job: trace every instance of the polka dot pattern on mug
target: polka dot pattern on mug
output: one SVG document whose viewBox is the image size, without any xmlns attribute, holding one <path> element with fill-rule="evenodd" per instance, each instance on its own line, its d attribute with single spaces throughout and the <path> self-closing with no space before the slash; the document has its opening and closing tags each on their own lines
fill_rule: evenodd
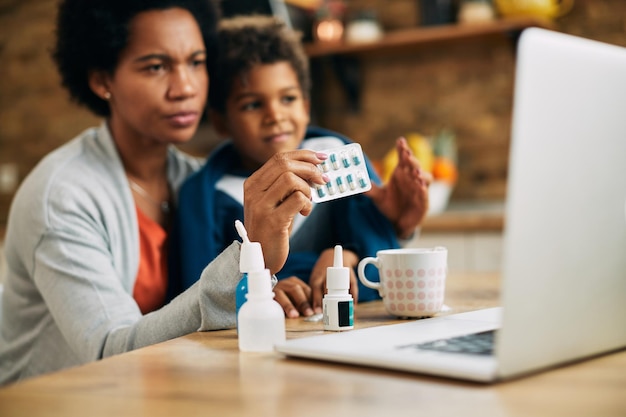
<svg viewBox="0 0 626 417">
<path fill-rule="evenodd" d="M 377 252 L 375 257 L 369 256 L 360 260 L 357 269 L 357 276 L 363 285 L 378 291 L 387 312 L 398 317 L 412 318 L 430 317 L 439 313 L 444 306 L 445 281 L 447 274 L 447 248 L 440 246 L 430 248 L 405 248 L 381 250 Z M 378 270 L 378 280 L 371 280 L 367 278 L 365 268 L 370 264 Z"/>
<path fill-rule="evenodd" d="M 411 269 L 402 270 L 400 269 L 389 269 L 382 271 L 386 278 L 384 288 L 387 307 L 391 313 L 401 316 L 404 314 L 413 316 L 418 315 L 431 316 L 440 311 L 443 305 L 445 288 L 446 269 L 442 267 L 437 268 L 428 268 L 415 270 Z"/>
</svg>

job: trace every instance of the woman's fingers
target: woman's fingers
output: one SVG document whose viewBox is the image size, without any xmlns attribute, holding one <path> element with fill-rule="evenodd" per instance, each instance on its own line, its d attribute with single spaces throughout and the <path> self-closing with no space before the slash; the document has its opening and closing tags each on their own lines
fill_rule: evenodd
<svg viewBox="0 0 626 417">
<path fill-rule="evenodd" d="M 292 173 L 303 180 L 307 183 L 324 184 L 326 181 L 322 179 L 322 173 L 316 166 L 326 159 L 328 155 L 307 150 L 298 150 L 293 152 L 277 153 L 252 175 L 247 181 L 253 180 L 256 186 L 262 191 L 268 190 L 281 175 L 288 172 Z"/>
<path fill-rule="evenodd" d="M 250 239 L 261 243 L 263 248 L 267 267 L 274 273 L 283 267 L 288 254 L 289 244 L 288 240 L 294 217 L 299 213 L 307 216 L 312 208 L 310 183 L 323 184 L 327 178 L 316 166 L 326 158 L 327 155 L 306 150 L 300 150 L 275 155 L 244 182 L 244 221 Z"/>
</svg>

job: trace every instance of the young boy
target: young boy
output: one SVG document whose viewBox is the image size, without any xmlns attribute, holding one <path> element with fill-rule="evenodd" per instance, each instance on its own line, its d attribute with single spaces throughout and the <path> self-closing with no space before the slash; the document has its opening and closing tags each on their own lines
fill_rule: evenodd
<svg viewBox="0 0 626 417">
<path fill-rule="evenodd" d="M 316 150 L 328 149 L 352 142 L 347 138 L 331 131 L 309 126 L 309 97 L 310 83 L 308 63 L 298 34 L 274 17 L 250 16 L 222 20 L 219 31 L 219 52 L 215 71 L 211 75 L 209 98 L 211 119 L 218 133 L 230 139 L 212 154 L 203 169 L 189 179 L 180 190 L 178 224 L 182 238 L 180 244 L 180 265 L 183 278 L 190 286 L 207 263 L 238 237 L 234 225 L 235 219 L 243 219 L 243 185 L 246 178 L 270 158 L 280 158 L 281 153 L 301 148 Z M 344 248 L 344 265 L 352 268 L 351 291 L 356 300 L 365 301 L 379 298 L 377 292 L 361 285 L 355 277 L 354 270 L 360 258 L 374 256 L 378 250 L 400 247 L 398 240 L 410 237 L 427 212 L 429 175 L 421 171 L 404 139 L 398 139 L 397 148 L 400 162 L 388 184 L 383 188 L 367 157 L 366 164 L 374 187 L 369 192 L 318 204 L 309 216 L 294 218 L 290 239 L 290 254 L 284 267 L 277 275 L 280 281 L 276 293 L 277 299 L 286 297 L 280 290 L 280 284 L 302 286 L 302 300 L 293 300 L 294 308 L 286 312 L 288 317 L 297 317 L 299 312 L 308 315 L 321 311 L 327 267 L 333 264 L 333 246 L 340 243 Z"/>
</svg>

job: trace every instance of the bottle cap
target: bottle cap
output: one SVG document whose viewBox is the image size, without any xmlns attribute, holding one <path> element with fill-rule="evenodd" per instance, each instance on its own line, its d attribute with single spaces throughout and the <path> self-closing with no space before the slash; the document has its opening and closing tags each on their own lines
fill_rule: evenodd
<svg viewBox="0 0 626 417">
<path fill-rule="evenodd" d="M 336 245 L 334 249 L 334 258 L 333 267 L 328 267 L 327 270 L 326 285 L 328 290 L 341 290 L 348 291 L 350 286 L 350 272 L 349 268 L 343 266 L 343 253 L 341 245 Z"/>
<path fill-rule="evenodd" d="M 264 259 L 262 249 L 259 242 L 251 242 L 248 237 L 247 232 L 241 221 L 237 220 L 235 222 L 235 226 L 239 234 L 242 239 L 242 243 L 240 253 L 240 259 L 239 268 L 241 273 L 248 273 L 252 271 L 261 271 L 265 269 Z"/>
<path fill-rule="evenodd" d="M 269 269 L 263 269 L 261 270 L 256 270 L 248 272 L 248 296 L 273 296 L 271 280 Z"/>
<path fill-rule="evenodd" d="M 244 242 L 241 247 L 240 254 L 240 259 L 239 268 L 241 273 L 249 273 L 252 271 L 262 271 L 265 267 L 263 255 L 261 246 L 259 242 Z"/>
</svg>

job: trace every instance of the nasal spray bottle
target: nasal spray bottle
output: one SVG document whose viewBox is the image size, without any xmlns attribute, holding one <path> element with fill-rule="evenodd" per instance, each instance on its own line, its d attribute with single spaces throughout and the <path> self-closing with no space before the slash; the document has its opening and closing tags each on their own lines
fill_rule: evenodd
<svg viewBox="0 0 626 417">
<path fill-rule="evenodd" d="M 236 312 L 237 316 L 242 305 L 246 302 L 246 296 L 248 292 L 248 273 L 254 271 L 263 271 L 265 268 L 264 260 L 261 246 L 259 242 L 251 242 L 248 237 L 247 232 L 241 221 L 235 220 L 235 227 L 242 240 L 240 252 L 240 259 L 239 268 L 242 276 L 236 287 Z M 239 329 L 238 321 L 237 317 L 237 326 Z"/>
<path fill-rule="evenodd" d="M 354 326 L 354 317 L 353 298 L 349 292 L 350 280 L 350 272 L 349 268 L 343 266 L 343 255 L 342 246 L 336 245 L 334 249 L 334 258 L 333 267 L 327 267 L 326 283 L 327 291 L 323 299 L 323 318 L 324 330 L 335 331 L 351 330 Z"/>
<path fill-rule="evenodd" d="M 247 286 L 246 302 L 241 305 L 237 314 L 238 330 L 238 341 L 240 351 L 253 352 L 270 352 L 274 350 L 274 345 L 285 341 L 286 337 L 284 312 L 279 303 L 275 301 L 269 269 L 264 268 L 262 252 L 258 243 L 249 241 L 247 233 L 240 221 L 236 226 L 239 233 L 244 241 L 240 250 L 244 251 L 244 245 L 257 243 L 259 248 L 256 255 L 260 254 L 262 269 L 251 269 L 246 272 Z M 258 262 L 252 265 L 258 267 Z"/>
</svg>

